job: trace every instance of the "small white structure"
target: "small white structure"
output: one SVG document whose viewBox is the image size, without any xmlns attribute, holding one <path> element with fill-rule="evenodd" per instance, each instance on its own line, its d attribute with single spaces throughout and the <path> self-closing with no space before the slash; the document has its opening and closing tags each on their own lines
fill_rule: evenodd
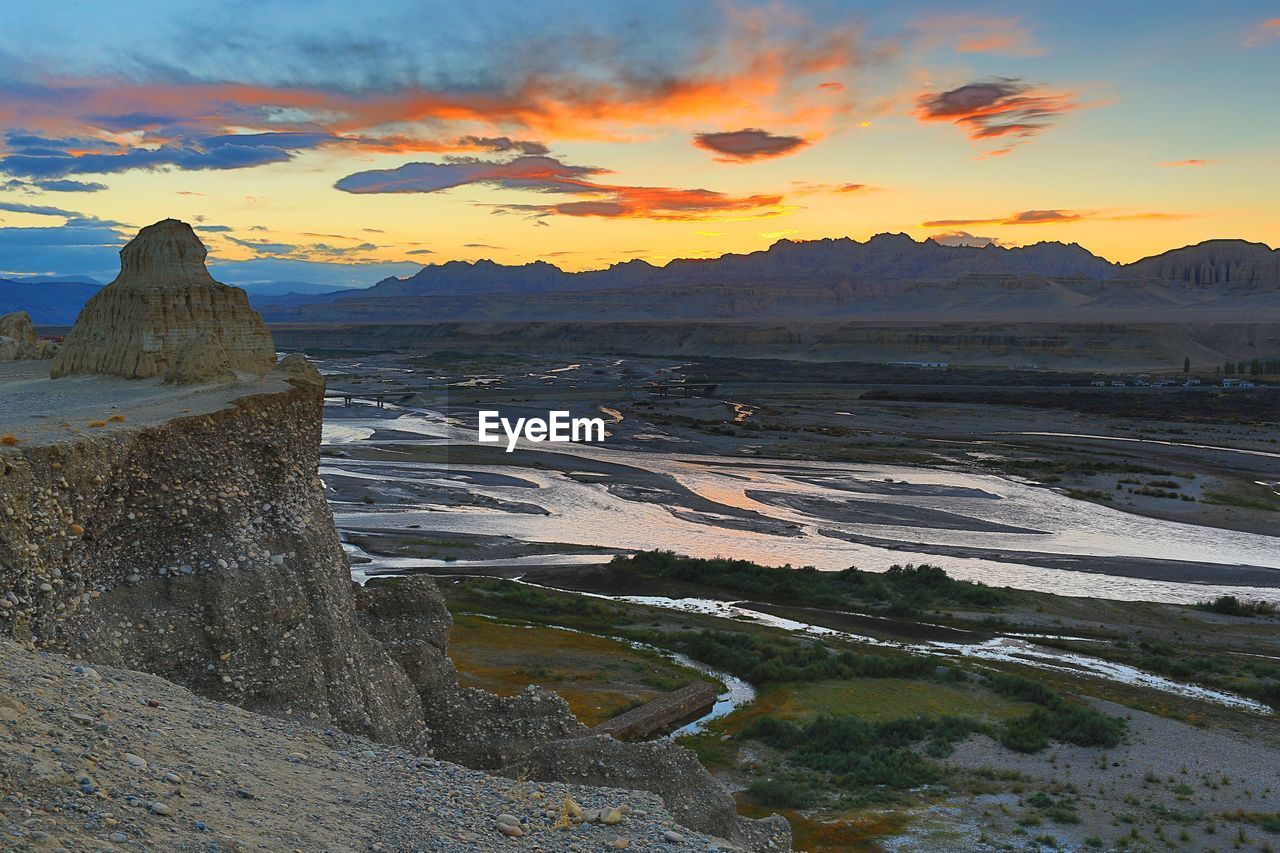
<svg viewBox="0 0 1280 853">
<path fill-rule="evenodd" d="M 1222 380 L 1221 384 L 1223 388 L 1230 388 L 1249 389 L 1255 387 L 1255 383 L 1251 380 L 1226 378 Z"/>
</svg>

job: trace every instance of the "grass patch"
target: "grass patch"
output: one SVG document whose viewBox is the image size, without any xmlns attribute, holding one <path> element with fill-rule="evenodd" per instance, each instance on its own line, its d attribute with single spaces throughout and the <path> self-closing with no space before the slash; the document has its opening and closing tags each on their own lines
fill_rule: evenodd
<svg viewBox="0 0 1280 853">
<path fill-rule="evenodd" d="M 627 643 L 541 626 L 532 627 L 500 624 L 488 619 L 463 614 L 456 616 L 450 638 L 450 655 L 456 665 L 462 686 L 479 688 L 501 695 L 514 695 L 533 682 L 561 694 L 577 717 L 590 727 L 703 676 L 697 671 L 676 665 L 654 653 L 632 648 Z"/>
</svg>

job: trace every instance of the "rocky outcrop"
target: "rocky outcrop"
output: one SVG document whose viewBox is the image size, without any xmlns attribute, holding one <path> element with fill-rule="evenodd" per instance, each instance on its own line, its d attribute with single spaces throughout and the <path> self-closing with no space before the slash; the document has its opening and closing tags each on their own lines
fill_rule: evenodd
<svg viewBox="0 0 1280 853">
<path fill-rule="evenodd" d="M 276 363 L 270 334 L 242 290 L 214 281 L 205 267 L 206 249 L 188 224 L 168 218 L 143 229 L 121 251 L 121 273 L 88 301 L 54 361 L 52 377 L 83 373 L 109 374 L 129 378 L 165 377 L 176 382 L 222 381 L 236 373 L 263 374 Z"/>
<path fill-rule="evenodd" d="M 265 713 L 327 725 L 412 748 L 425 747 L 422 705 L 407 676 L 356 622 L 348 569 L 317 474 L 322 386 L 300 382 L 287 390 L 246 397 L 213 414 L 175 418 L 162 425 L 58 443 L 4 449 L 0 464 L 0 632 L 85 659 L 155 673 L 210 697 Z"/>
<path fill-rule="evenodd" d="M 731 799 L 689 752 L 673 744 L 635 745 L 592 739 L 561 698 L 534 686 L 511 698 L 460 687 L 446 650 L 451 619 L 436 585 L 426 576 L 354 586 L 318 473 L 324 380 L 303 356 L 294 354 L 244 388 L 173 389 L 119 382 L 125 411 L 89 425 L 104 432 L 48 434 L 0 446 L 0 633 L 30 646 L 101 664 L 159 675 L 208 698 L 312 726 L 333 728 L 485 770 L 582 783 L 590 773 L 669 798 L 671 812 L 691 827 L 757 846 L 785 846 L 781 827 L 738 819 Z M 204 249 L 185 224 L 170 219 L 144 230 L 122 253 L 122 274 L 87 306 L 54 367 L 59 376 L 76 369 L 185 384 L 218 384 L 273 368 L 275 349 L 240 292 L 212 281 L 203 267 Z M 134 427 L 126 414 L 134 388 L 150 407 L 167 393 L 174 409 Z M 219 404 L 193 408 L 202 398 Z"/>
<path fill-rule="evenodd" d="M 1154 279 L 1188 284 L 1201 287 L 1229 285 L 1275 289 L 1280 283 L 1280 250 L 1274 250 L 1264 244 L 1238 240 L 1209 240 L 1198 244 L 1177 249 L 1139 260 L 1122 268 L 1120 274 L 1124 279 L 1141 280 Z"/>
<path fill-rule="evenodd" d="M 27 311 L 17 311 L 0 316 L 0 362 L 23 360 L 35 360 L 52 357 L 54 350 L 53 342 L 38 339 Z"/>
<path fill-rule="evenodd" d="M 715 781 L 693 753 L 667 740 L 626 744 L 606 735 L 594 735 L 580 723 L 560 696 L 532 685 L 515 697 L 501 697 L 476 689 L 459 687 L 456 671 L 446 655 L 451 618 L 434 580 L 425 576 L 373 580 L 355 592 L 361 627 L 382 643 L 417 688 L 430 731 L 427 740 L 436 757 L 515 778 L 642 790 L 660 794 L 677 822 L 755 849 L 786 850 L 790 845 L 790 827 L 781 817 L 758 821 L 739 817 L 733 798 Z"/>
</svg>

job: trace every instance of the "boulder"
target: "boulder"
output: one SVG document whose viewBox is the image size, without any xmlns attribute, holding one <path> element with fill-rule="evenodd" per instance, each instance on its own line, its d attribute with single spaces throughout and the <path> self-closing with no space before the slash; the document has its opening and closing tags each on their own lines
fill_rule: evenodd
<svg viewBox="0 0 1280 853">
<path fill-rule="evenodd" d="M 224 381 L 235 373 L 261 375 L 275 367 L 275 352 L 271 337 L 257 312 L 250 308 L 245 291 L 214 281 L 205 267 L 207 251 L 189 224 L 168 218 L 143 229 L 121 251 L 121 270 L 117 278 L 90 299 L 54 360 L 51 374 L 54 378 L 74 374 L 106 374 L 136 379 L 164 376 L 174 369 L 174 381 Z"/>
<path fill-rule="evenodd" d="M 19 360 L 32 360 L 47 357 L 51 352 L 48 341 L 42 341 L 37 338 L 27 311 L 17 311 L 0 316 L 0 362 Z"/>
</svg>

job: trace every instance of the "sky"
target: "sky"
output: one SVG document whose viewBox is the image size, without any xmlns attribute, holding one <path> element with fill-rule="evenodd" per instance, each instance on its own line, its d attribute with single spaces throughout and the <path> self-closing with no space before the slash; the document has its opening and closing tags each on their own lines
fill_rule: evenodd
<svg viewBox="0 0 1280 853">
<path fill-rule="evenodd" d="M 1201 240 L 1232 237 L 1280 246 L 1280 4 L 1259 2 L 1034 2 L 974 4 L 816 0 L 784 2 L 633 2 L 312 0 L 308 2 L 147 0 L 6 0 L 0 38 L 0 275 L 115 276 L 118 248 L 142 226 L 170 216 L 192 223 L 208 246 L 215 276 L 232 283 L 300 281 L 357 286 L 447 260 L 548 261 L 568 270 L 591 269 L 637 258 L 653 263 L 765 249 L 774 242 L 898 232 L 950 243 L 1020 245 L 1047 240 L 1075 242 L 1110 260 L 1126 262 Z"/>
</svg>

